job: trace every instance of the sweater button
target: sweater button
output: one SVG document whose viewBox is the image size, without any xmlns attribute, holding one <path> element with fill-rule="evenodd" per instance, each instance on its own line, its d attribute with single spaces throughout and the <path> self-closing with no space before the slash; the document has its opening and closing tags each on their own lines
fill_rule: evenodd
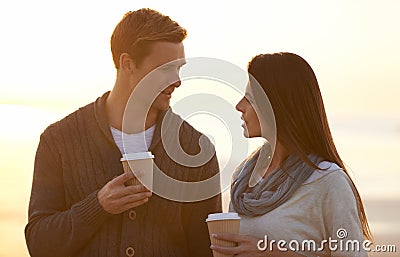
<svg viewBox="0 0 400 257">
<path fill-rule="evenodd" d="M 130 257 L 134 256 L 135 252 L 134 248 L 132 247 L 127 247 L 126 250 L 126 256 Z"/>
<path fill-rule="evenodd" d="M 134 210 L 130 210 L 128 214 L 129 219 L 132 221 L 134 221 L 136 218 L 136 212 Z"/>
</svg>

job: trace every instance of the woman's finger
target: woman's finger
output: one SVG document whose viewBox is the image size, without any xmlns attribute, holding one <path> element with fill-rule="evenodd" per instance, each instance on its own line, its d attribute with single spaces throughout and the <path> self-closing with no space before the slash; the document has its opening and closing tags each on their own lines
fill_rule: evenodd
<svg viewBox="0 0 400 257">
<path fill-rule="evenodd" d="M 243 236 L 235 234 L 227 233 L 214 233 L 216 234 L 212 234 L 212 237 L 216 238 L 221 240 L 234 242 L 238 243 L 243 241 Z"/>
<path fill-rule="evenodd" d="M 235 255 L 239 253 L 239 251 L 238 247 L 227 247 L 215 245 L 211 245 L 210 248 L 214 251 L 228 255 Z"/>
</svg>

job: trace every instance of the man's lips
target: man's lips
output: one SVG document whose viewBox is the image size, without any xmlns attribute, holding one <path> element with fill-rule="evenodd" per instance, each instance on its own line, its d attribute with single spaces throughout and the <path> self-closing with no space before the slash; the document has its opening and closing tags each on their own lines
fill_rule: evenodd
<svg viewBox="0 0 400 257">
<path fill-rule="evenodd" d="M 161 93 L 165 94 L 170 95 L 172 94 L 174 90 L 169 90 L 167 89 L 161 92 Z"/>
</svg>

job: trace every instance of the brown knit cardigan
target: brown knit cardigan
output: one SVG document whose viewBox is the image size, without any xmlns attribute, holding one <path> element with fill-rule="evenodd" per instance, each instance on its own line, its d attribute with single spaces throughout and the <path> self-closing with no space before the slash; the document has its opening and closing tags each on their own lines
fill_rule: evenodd
<svg viewBox="0 0 400 257">
<path fill-rule="evenodd" d="M 104 211 L 98 202 L 97 193 L 106 183 L 123 172 L 120 160 L 121 154 L 113 139 L 105 112 L 105 102 L 108 92 L 94 102 L 80 109 L 48 127 L 41 136 L 36 155 L 31 196 L 29 207 L 29 220 L 25 230 L 26 241 L 31 256 L 47 257 L 82 256 L 88 257 L 93 256 L 115 257 L 120 256 L 161 257 L 186 257 L 193 256 L 204 257 L 213 256 L 209 248 L 210 243 L 205 221 L 207 214 L 221 211 L 221 195 L 206 200 L 190 203 L 185 203 L 168 200 L 154 194 L 147 203 L 132 210 L 116 215 L 112 215 Z M 163 115 L 160 115 L 150 149 L 155 156 L 155 164 L 168 176 L 185 181 L 197 181 L 206 179 L 219 172 L 218 163 L 215 155 L 206 165 L 194 168 L 185 167 L 171 160 L 166 153 L 160 138 L 160 125 Z M 189 154 L 199 153 L 199 139 L 201 134 L 184 121 L 180 129 L 176 128 L 182 148 Z"/>
</svg>

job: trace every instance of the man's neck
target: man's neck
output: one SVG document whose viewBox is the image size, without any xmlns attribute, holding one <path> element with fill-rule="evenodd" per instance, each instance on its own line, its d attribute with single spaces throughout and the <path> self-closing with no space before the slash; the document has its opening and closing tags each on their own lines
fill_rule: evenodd
<svg viewBox="0 0 400 257">
<path fill-rule="evenodd" d="M 106 105 L 105 105 L 107 116 L 110 126 L 122 131 L 123 129 L 123 122 L 125 109 L 130 96 L 132 92 L 131 87 L 127 84 L 122 83 L 117 80 L 112 90 L 108 96 L 106 100 Z M 125 132 L 130 133 L 138 133 L 144 130 L 142 129 L 147 129 L 156 124 L 158 117 L 158 111 L 151 109 L 147 113 L 144 128 L 139 124 L 131 130 Z M 133 113 L 136 110 L 132 110 Z"/>
</svg>

